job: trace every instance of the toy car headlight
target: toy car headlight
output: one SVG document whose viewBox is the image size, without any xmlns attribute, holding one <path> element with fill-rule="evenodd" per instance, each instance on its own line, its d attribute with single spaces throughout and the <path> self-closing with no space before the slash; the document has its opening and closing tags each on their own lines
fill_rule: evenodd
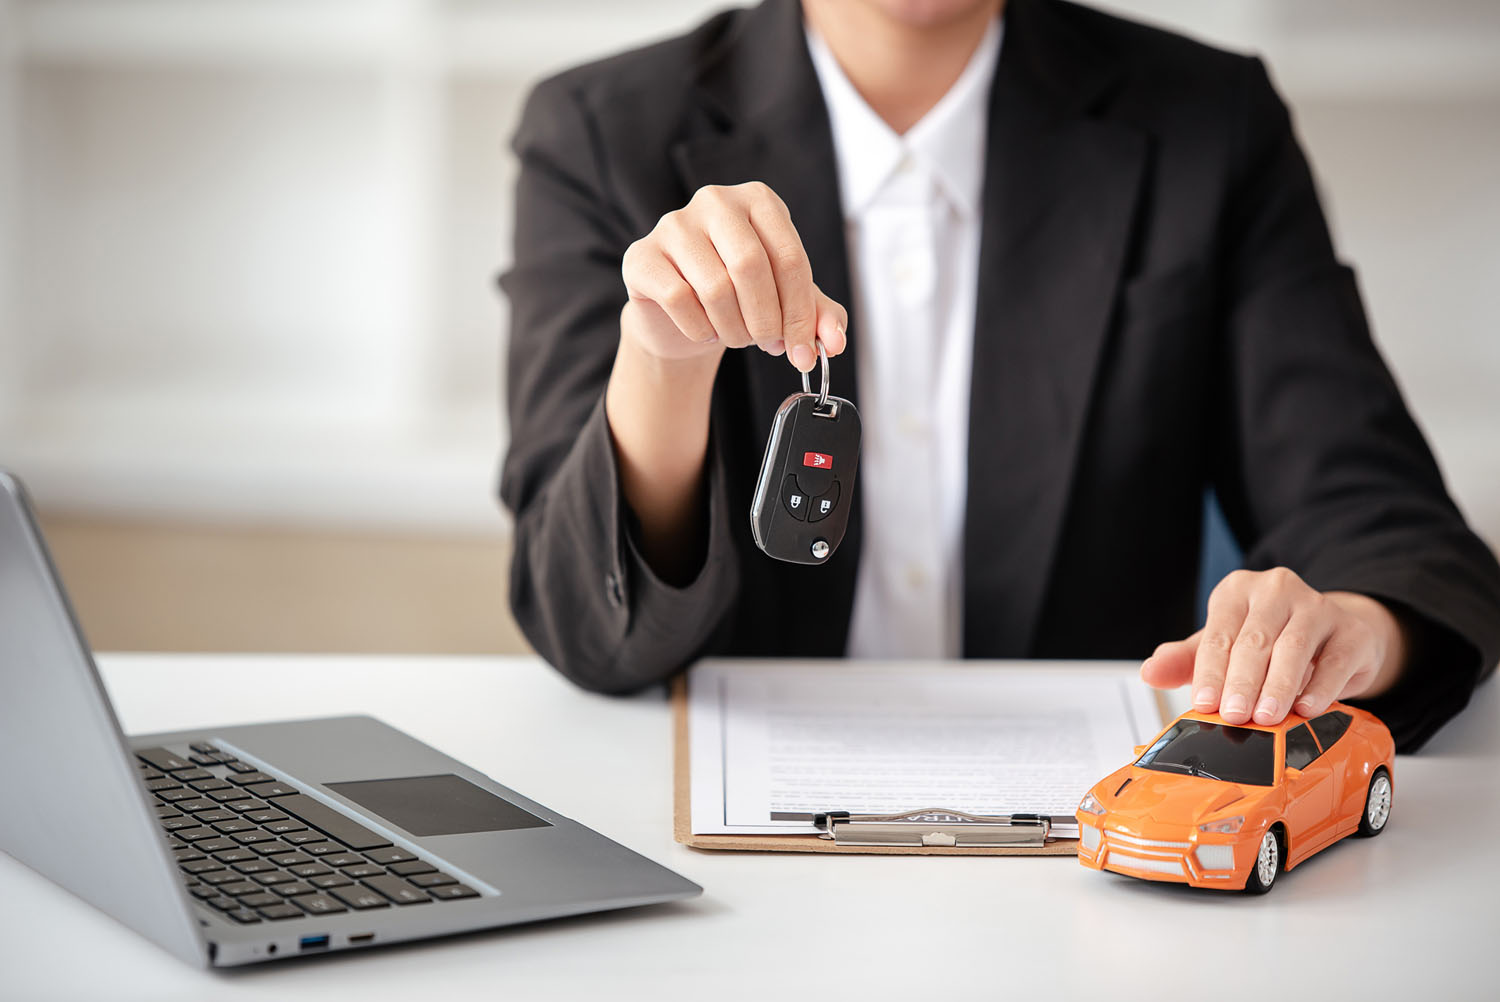
<svg viewBox="0 0 1500 1002">
<path fill-rule="evenodd" d="M 1235 816 L 1203 824 L 1198 826 L 1199 831 L 1209 833 L 1219 833 L 1228 834 L 1237 833 L 1244 824 L 1244 816 Z"/>
<path fill-rule="evenodd" d="M 1106 810 L 1091 793 L 1086 793 L 1078 807 L 1079 812 L 1097 816 L 1105 814 Z"/>
</svg>

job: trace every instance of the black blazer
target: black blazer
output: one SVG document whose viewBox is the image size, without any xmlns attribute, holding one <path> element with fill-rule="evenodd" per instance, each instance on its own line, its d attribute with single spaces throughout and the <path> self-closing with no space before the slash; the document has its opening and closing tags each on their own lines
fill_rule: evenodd
<svg viewBox="0 0 1500 1002">
<path fill-rule="evenodd" d="M 1251 568 L 1292 567 L 1316 588 L 1355 590 L 1385 599 L 1425 626 L 1424 654 L 1396 693 L 1370 704 L 1410 749 L 1465 704 L 1475 683 L 1500 657 L 1500 568 L 1448 499 L 1437 467 L 1370 338 L 1353 273 L 1336 260 L 1308 167 L 1262 64 L 1065 2 L 1012 0 L 991 99 L 974 357 L 964 558 L 963 650 L 966 657 L 1137 658 L 1192 631 L 1203 489 L 1216 488 Z M 857 505 L 838 556 L 820 568 L 776 563 L 753 547 L 747 513 L 773 411 L 800 383 L 787 362 L 752 350 L 726 353 L 715 385 L 708 470 L 708 554 L 694 582 L 678 589 L 657 578 L 637 551 L 601 401 L 618 340 L 623 251 L 702 185 L 763 180 L 787 202 L 823 291 L 852 307 L 831 129 L 794 0 L 769 0 L 760 7 L 718 15 L 688 35 L 571 71 L 537 86 L 513 143 L 520 158 L 514 267 L 501 281 L 512 305 L 507 388 L 512 439 L 500 491 L 516 522 L 511 607 L 539 653 L 581 686 L 622 692 L 664 679 L 701 655 L 838 656 L 844 654 L 862 535 Z M 856 314 L 834 381 L 854 398 L 860 320 Z"/>
</svg>

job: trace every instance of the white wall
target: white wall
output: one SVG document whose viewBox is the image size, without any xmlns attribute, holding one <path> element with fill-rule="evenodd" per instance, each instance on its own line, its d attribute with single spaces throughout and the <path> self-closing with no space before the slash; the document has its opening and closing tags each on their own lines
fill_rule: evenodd
<svg viewBox="0 0 1500 1002">
<path fill-rule="evenodd" d="M 0 0 L 0 84 L 0 462 L 19 468 L 53 507 L 181 517 L 464 530 L 497 525 L 492 479 L 504 439 L 498 394 L 503 306 L 492 281 L 507 259 L 513 165 L 504 147 L 528 84 L 546 71 L 685 28 L 721 5 L 700 0 L 553 0 L 548 4 L 472 0 Z M 1500 5 L 1484 0 L 1129 0 L 1108 5 L 1268 59 L 1309 145 L 1345 255 L 1359 266 L 1378 335 L 1469 514 L 1492 541 L 1500 541 L 1500 406 L 1500 340 L 1492 336 L 1500 296 Z"/>
</svg>

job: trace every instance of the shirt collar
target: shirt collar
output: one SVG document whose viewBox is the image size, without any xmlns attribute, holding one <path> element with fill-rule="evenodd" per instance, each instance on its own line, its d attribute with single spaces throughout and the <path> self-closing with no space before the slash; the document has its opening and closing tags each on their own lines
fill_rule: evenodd
<svg viewBox="0 0 1500 1002">
<path fill-rule="evenodd" d="M 906 155 L 928 170 L 958 213 L 972 217 L 978 214 L 983 182 L 989 96 L 1003 36 L 1003 20 L 993 21 L 958 79 L 937 104 L 903 135 L 898 135 L 873 111 L 851 83 L 825 41 L 808 25 L 805 29 L 810 53 L 828 109 L 838 164 L 842 208 L 846 219 L 858 216 L 874 200 Z"/>
</svg>

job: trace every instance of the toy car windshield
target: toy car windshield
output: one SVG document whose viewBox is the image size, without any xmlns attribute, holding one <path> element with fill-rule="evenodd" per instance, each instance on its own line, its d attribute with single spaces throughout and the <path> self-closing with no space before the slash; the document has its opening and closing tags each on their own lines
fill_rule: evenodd
<svg viewBox="0 0 1500 1002">
<path fill-rule="evenodd" d="M 1136 766 L 1157 771 L 1185 774 L 1234 783 L 1271 787 L 1274 780 L 1275 735 L 1271 732 L 1199 720 L 1181 719 L 1136 761 Z"/>
</svg>

